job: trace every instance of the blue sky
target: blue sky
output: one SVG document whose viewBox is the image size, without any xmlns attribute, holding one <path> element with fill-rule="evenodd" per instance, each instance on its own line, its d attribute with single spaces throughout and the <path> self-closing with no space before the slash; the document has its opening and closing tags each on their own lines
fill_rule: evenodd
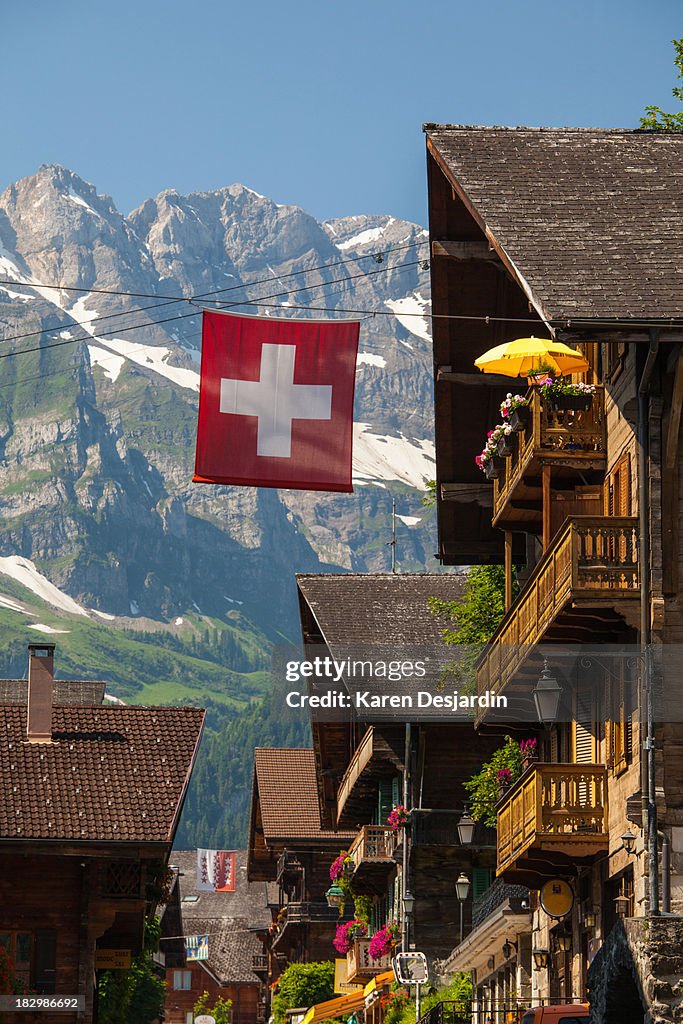
<svg viewBox="0 0 683 1024">
<path fill-rule="evenodd" d="M 442 0 L 289 0 L 195 1 L 163 0 L 28 0 L 26 4 L 3 5 L 0 86 L 4 109 L 0 167 L 0 189 L 44 163 L 63 163 L 111 195 L 123 213 L 168 186 L 183 192 L 212 189 L 238 180 L 279 202 L 299 204 L 321 219 L 355 213 L 387 213 L 424 222 L 426 215 L 423 122 L 635 127 L 646 102 L 678 110 L 670 90 L 676 83 L 671 39 L 683 36 L 681 0 L 571 0 L 521 0 L 517 2 Z"/>
</svg>

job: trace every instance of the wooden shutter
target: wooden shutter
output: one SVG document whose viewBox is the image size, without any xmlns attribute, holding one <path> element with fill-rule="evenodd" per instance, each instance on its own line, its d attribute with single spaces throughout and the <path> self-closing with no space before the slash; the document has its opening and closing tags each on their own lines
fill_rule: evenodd
<svg viewBox="0 0 683 1024">
<path fill-rule="evenodd" d="M 631 477 L 630 454 L 626 452 L 619 460 L 612 473 L 613 485 L 613 510 L 611 514 L 617 517 L 631 515 Z"/>
<path fill-rule="evenodd" d="M 573 726 L 573 757 L 574 763 L 582 763 L 589 764 L 594 763 L 595 757 L 594 728 L 594 698 L 592 688 L 584 682 L 578 684 L 575 696 L 575 710 Z"/>
<path fill-rule="evenodd" d="M 56 972 L 56 930 L 50 928 L 36 929 L 35 936 L 34 958 L 35 968 L 35 988 L 39 994 L 53 994 L 55 990 Z"/>
<path fill-rule="evenodd" d="M 490 886 L 492 882 L 492 870 L 488 868 L 474 867 L 472 873 L 472 894 L 473 900 L 479 899 Z"/>
<path fill-rule="evenodd" d="M 392 805 L 395 806 L 402 803 L 402 780 L 401 776 L 395 776 L 392 780 Z"/>
<path fill-rule="evenodd" d="M 378 780 L 378 793 L 377 816 L 376 825 L 382 825 L 386 824 L 387 819 L 394 805 L 393 800 L 393 780 L 389 778 Z"/>
<path fill-rule="evenodd" d="M 626 769 L 631 758 L 631 713 L 628 671 L 622 660 L 618 666 L 617 677 L 614 681 L 612 689 L 612 749 L 614 772 L 618 773 Z"/>
</svg>

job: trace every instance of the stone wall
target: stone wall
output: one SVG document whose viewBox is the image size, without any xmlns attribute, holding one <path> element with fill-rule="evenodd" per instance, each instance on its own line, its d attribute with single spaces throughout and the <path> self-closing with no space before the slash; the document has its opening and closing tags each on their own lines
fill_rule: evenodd
<svg viewBox="0 0 683 1024">
<path fill-rule="evenodd" d="M 629 919 L 616 925 L 591 964 L 588 975 L 591 1020 L 596 1024 L 678 1024 L 683 1021 L 683 918 L 652 918 L 648 919 Z"/>
</svg>

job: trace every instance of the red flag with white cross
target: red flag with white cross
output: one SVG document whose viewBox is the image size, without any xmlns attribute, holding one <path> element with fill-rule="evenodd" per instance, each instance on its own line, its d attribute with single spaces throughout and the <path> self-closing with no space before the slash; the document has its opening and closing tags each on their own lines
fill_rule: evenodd
<svg viewBox="0 0 683 1024">
<path fill-rule="evenodd" d="M 323 321 L 267 318 L 204 310 L 203 314 L 201 371 L 195 473 L 194 482 L 348 492 L 352 491 L 351 474 L 354 386 L 360 322 L 347 320 Z"/>
</svg>

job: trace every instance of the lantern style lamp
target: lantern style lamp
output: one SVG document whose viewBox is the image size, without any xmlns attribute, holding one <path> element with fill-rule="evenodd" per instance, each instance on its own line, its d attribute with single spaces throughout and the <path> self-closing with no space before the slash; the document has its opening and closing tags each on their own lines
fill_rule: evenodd
<svg viewBox="0 0 683 1024">
<path fill-rule="evenodd" d="M 629 831 L 626 831 L 621 837 L 622 844 L 627 854 L 631 854 L 634 852 L 636 839 L 635 835 Z"/>
<path fill-rule="evenodd" d="M 506 940 L 502 947 L 502 951 L 505 962 L 511 959 L 513 955 L 513 951 L 517 948 L 515 944 L 510 942 L 509 940 Z"/>
<path fill-rule="evenodd" d="M 560 933 L 555 936 L 555 943 L 557 951 L 561 953 L 566 953 L 570 951 L 571 947 L 571 935 L 565 931 L 564 933 Z"/>
<path fill-rule="evenodd" d="M 562 690 L 556 678 L 552 676 L 548 664 L 547 658 L 544 658 L 544 666 L 540 677 L 533 691 L 533 696 L 539 721 L 546 726 L 550 726 L 557 720 Z"/>
<path fill-rule="evenodd" d="M 415 904 L 415 898 L 409 890 L 406 891 L 403 897 L 403 904 L 404 912 L 406 917 L 410 917 L 413 913 Z"/>
<path fill-rule="evenodd" d="M 459 840 L 460 844 L 464 846 L 472 844 L 474 836 L 475 827 L 475 823 L 467 811 L 465 812 L 458 821 L 457 828 Z"/>
<path fill-rule="evenodd" d="M 461 903 L 467 900 L 470 888 L 470 880 L 462 871 L 455 884 L 457 898 Z"/>
<path fill-rule="evenodd" d="M 630 902 L 628 896 L 621 894 L 615 898 L 614 902 L 617 915 L 621 918 L 625 918 L 629 912 Z"/>
<path fill-rule="evenodd" d="M 326 892 L 325 895 L 328 906 L 338 908 L 345 902 L 345 895 L 343 890 L 334 882 Z"/>
<path fill-rule="evenodd" d="M 532 950 L 532 954 L 535 966 L 537 970 L 542 970 L 547 968 L 549 964 L 550 956 L 548 949 L 539 949 Z"/>
</svg>

